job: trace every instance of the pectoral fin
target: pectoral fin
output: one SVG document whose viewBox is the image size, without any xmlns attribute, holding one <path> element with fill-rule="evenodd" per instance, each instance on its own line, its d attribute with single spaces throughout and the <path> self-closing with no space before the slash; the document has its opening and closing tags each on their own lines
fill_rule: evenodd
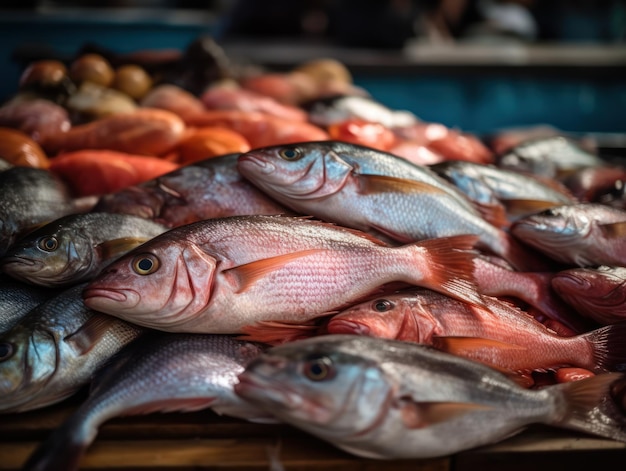
<svg viewBox="0 0 626 471">
<path fill-rule="evenodd" d="M 102 338 L 112 327 L 115 323 L 120 321 L 115 317 L 100 313 L 94 313 L 78 330 L 70 334 L 63 339 L 66 343 L 71 344 L 77 352 L 81 355 L 88 353 Z"/>
<path fill-rule="evenodd" d="M 370 175 L 358 174 L 358 182 L 360 193 L 365 194 L 385 193 L 389 192 L 404 193 L 427 193 L 447 195 L 447 193 L 442 189 L 424 182 L 413 180 L 380 175 Z"/>
<path fill-rule="evenodd" d="M 114 239 L 100 243 L 97 247 L 103 260 L 106 260 L 118 257 L 128 252 L 138 246 L 150 240 L 149 238 L 131 237 L 122 237 L 124 238 Z"/>
<path fill-rule="evenodd" d="M 402 416 L 402 420 L 406 428 L 413 429 L 417 429 L 445 422 L 469 413 L 478 411 L 491 409 L 491 407 L 483 404 L 456 402 L 418 402 L 409 397 L 402 397 L 395 406 L 401 411 Z"/>
<path fill-rule="evenodd" d="M 433 338 L 433 346 L 438 349 L 461 356 L 470 356 L 475 352 L 482 351 L 486 349 L 509 350 L 526 350 L 526 347 L 496 340 L 476 337 L 442 337 Z"/>
<path fill-rule="evenodd" d="M 525 199 L 501 199 L 502 203 L 506 208 L 509 214 L 517 216 L 521 216 L 538 213 L 547 209 L 557 206 L 563 203 L 556 203 L 552 201 Z"/>
<path fill-rule="evenodd" d="M 618 223 L 604 224 L 600 224 L 599 227 L 603 234 L 608 238 L 622 238 L 626 236 L 626 222 L 616 222 Z"/>
</svg>

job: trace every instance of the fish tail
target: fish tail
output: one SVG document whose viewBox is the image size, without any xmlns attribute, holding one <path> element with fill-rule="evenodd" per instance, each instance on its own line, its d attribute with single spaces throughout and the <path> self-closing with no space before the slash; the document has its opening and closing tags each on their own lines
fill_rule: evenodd
<svg viewBox="0 0 626 471">
<path fill-rule="evenodd" d="M 624 442 L 626 442 L 626 417 L 623 412 L 624 407 L 623 394 L 626 390 L 626 376 L 620 373 L 607 373 L 579 380 L 561 384 L 550 387 L 560 390 L 566 400 L 567 406 L 563 414 L 551 423 L 558 426 Z"/>
<path fill-rule="evenodd" d="M 478 291 L 476 282 L 473 275 L 474 265 L 473 261 L 476 255 L 473 247 L 477 240 L 477 235 L 460 235 L 458 236 L 444 237 L 424 240 L 411 245 L 418 260 L 417 265 L 424 269 L 424 273 L 417 279 L 407 281 L 419 286 L 423 286 L 467 303 L 484 307 L 484 302 Z"/>
<path fill-rule="evenodd" d="M 83 427 L 84 423 L 84 417 L 77 415 L 73 415 L 58 428 L 51 433 L 35 450 L 23 465 L 22 471 L 56 471 L 60 470 L 69 471 L 74 471 L 79 469 L 80 461 L 89 446 L 95 438 L 96 432 L 90 433 L 85 431 Z"/>
<path fill-rule="evenodd" d="M 626 371 L 626 341 L 626 321 L 602 327 L 582 335 L 592 346 L 595 366 L 607 371 Z"/>
</svg>

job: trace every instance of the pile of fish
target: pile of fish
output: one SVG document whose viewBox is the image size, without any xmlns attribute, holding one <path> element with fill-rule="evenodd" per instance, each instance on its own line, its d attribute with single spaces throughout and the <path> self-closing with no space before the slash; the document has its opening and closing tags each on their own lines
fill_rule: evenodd
<svg viewBox="0 0 626 471">
<path fill-rule="evenodd" d="M 75 469 L 102 422 L 120 415 L 208 409 L 248 420 L 289 423 L 358 456 L 385 459 L 443 456 L 501 440 L 536 422 L 626 442 L 626 220 L 623 186 L 626 169 L 599 156 L 592 143 L 546 127 L 506 131 L 485 139 L 421 120 L 410 112 L 389 109 L 352 83 L 348 70 L 334 60 L 319 60 L 285 73 L 254 71 L 227 78 L 213 74 L 200 90 L 174 83 L 135 64 L 112 67 L 107 58 L 91 53 L 67 65 L 43 60 L 24 71 L 20 94 L 0 108 L 0 138 L 11 135 L 0 146 L 0 271 L 0 413 L 18 413 L 54 404 L 89 386 L 88 398 L 23 466 L 30 470 Z"/>
</svg>

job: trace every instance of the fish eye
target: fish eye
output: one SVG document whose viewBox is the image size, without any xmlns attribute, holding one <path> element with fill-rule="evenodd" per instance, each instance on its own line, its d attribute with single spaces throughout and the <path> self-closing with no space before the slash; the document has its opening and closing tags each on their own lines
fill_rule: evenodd
<svg viewBox="0 0 626 471">
<path fill-rule="evenodd" d="M 388 300 L 384 299 L 380 299 L 375 301 L 374 301 L 372 305 L 373 309 L 378 312 L 385 312 L 390 310 L 394 308 L 394 303 Z"/>
<path fill-rule="evenodd" d="M 300 149 L 296 148 L 286 148 L 281 150 L 280 149 L 279 155 L 285 160 L 290 161 L 294 161 L 299 159 L 302 157 L 302 153 Z"/>
<path fill-rule="evenodd" d="M 56 250 L 57 249 L 59 245 L 58 241 L 55 237 L 51 236 L 45 236 L 47 237 L 42 237 L 38 242 L 38 247 L 42 250 L 47 252 L 51 252 Z"/>
<path fill-rule="evenodd" d="M 14 352 L 14 348 L 12 344 L 7 342 L 3 342 L 5 343 L 0 343 L 0 361 L 4 361 L 8 359 L 12 356 Z"/>
<path fill-rule="evenodd" d="M 304 374 L 309 379 L 316 382 L 334 378 L 334 369 L 330 358 L 323 356 L 315 356 L 308 359 L 304 365 Z"/>
<path fill-rule="evenodd" d="M 155 255 L 151 254 L 142 254 L 135 257 L 132 262 L 132 267 L 135 272 L 140 275 L 148 275 L 157 271 L 160 265 L 159 260 Z"/>
</svg>

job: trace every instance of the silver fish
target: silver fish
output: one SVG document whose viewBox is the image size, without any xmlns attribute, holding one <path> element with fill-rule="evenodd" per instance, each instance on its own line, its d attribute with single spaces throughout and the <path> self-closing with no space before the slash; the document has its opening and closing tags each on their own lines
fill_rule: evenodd
<svg viewBox="0 0 626 471">
<path fill-rule="evenodd" d="M 32 309 L 41 303 L 54 296 L 56 293 L 55 291 L 29 285 L 0 276 L 0 333 L 5 332 L 15 325 L 25 315 Z"/>
<path fill-rule="evenodd" d="M 23 470 L 37 471 L 76 470 L 83 454 L 96 437 L 100 426 L 113 417 L 175 411 L 189 412 L 209 408 L 220 414 L 256 421 L 272 421 L 270 414 L 246 402 L 234 393 L 233 387 L 246 364 L 260 354 L 264 348 L 260 345 L 220 335 L 166 334 L 159 333 L 146 336 L 121 351 L 96 377 L 88 397 L 68 419 L 44 441 L 24 465 Z"/>
<path fill-rule="evenodd" d="M 604 265 L 626 266 L 626 210 L 611 207 L 596 203 L 580 203 L 582 204 L 560 206 L 549 209 L 537 214 L 525 217 L 515 222 L 511 227 L 511 233 L 521 241 L 535 248 L 554 260 L 570 265 L 582 267 Z"/>
<path fill-rule="evenodd" d="M 89 280 L 112 261 L 142 243 L 166 231 L 167 227 L 152 221 L 130 215 L 95 213 L 75 214 L 60 218 L 34 231 L 15 243 L 0 261 L 0 269 L 14 278 L 37 285 L 52 287 L 63 287 Z"/>
<path fill-rule="evenodd" d="M 296 426 L 348 452 L 369 458 L 388 459 L 428 458 L 447 455 L 499 441 L 536 422 L 585 432 L 626 442 L 626 431 L 611 389 L 614 383 L 626 381 L 623 374 L 607 373 L 583 380 L 532 390 L 522 388 L 495 370 L 475 362 L 423 346 L 400 341 L 348 335 L 328 335 L 297 341 L 273 348 L 248 365 L 235 388 L 236 393 L 252 403 L 271 411 L 278 419 Z"/>
<path fill-rule="evenodd" d="M 0 336 L 0 412 L 18 412 L 35 409 L 58 402 L 69 396 L 89 381 L 91 374 L 121 348 L 139 336 L 143 329 L 113 317 L 92 311 L 84 306 L 81 295 L 84 285 L 80 284 L 73 287 L 39 305 L 23 317 L 17 325 Z"/>
</svg>

